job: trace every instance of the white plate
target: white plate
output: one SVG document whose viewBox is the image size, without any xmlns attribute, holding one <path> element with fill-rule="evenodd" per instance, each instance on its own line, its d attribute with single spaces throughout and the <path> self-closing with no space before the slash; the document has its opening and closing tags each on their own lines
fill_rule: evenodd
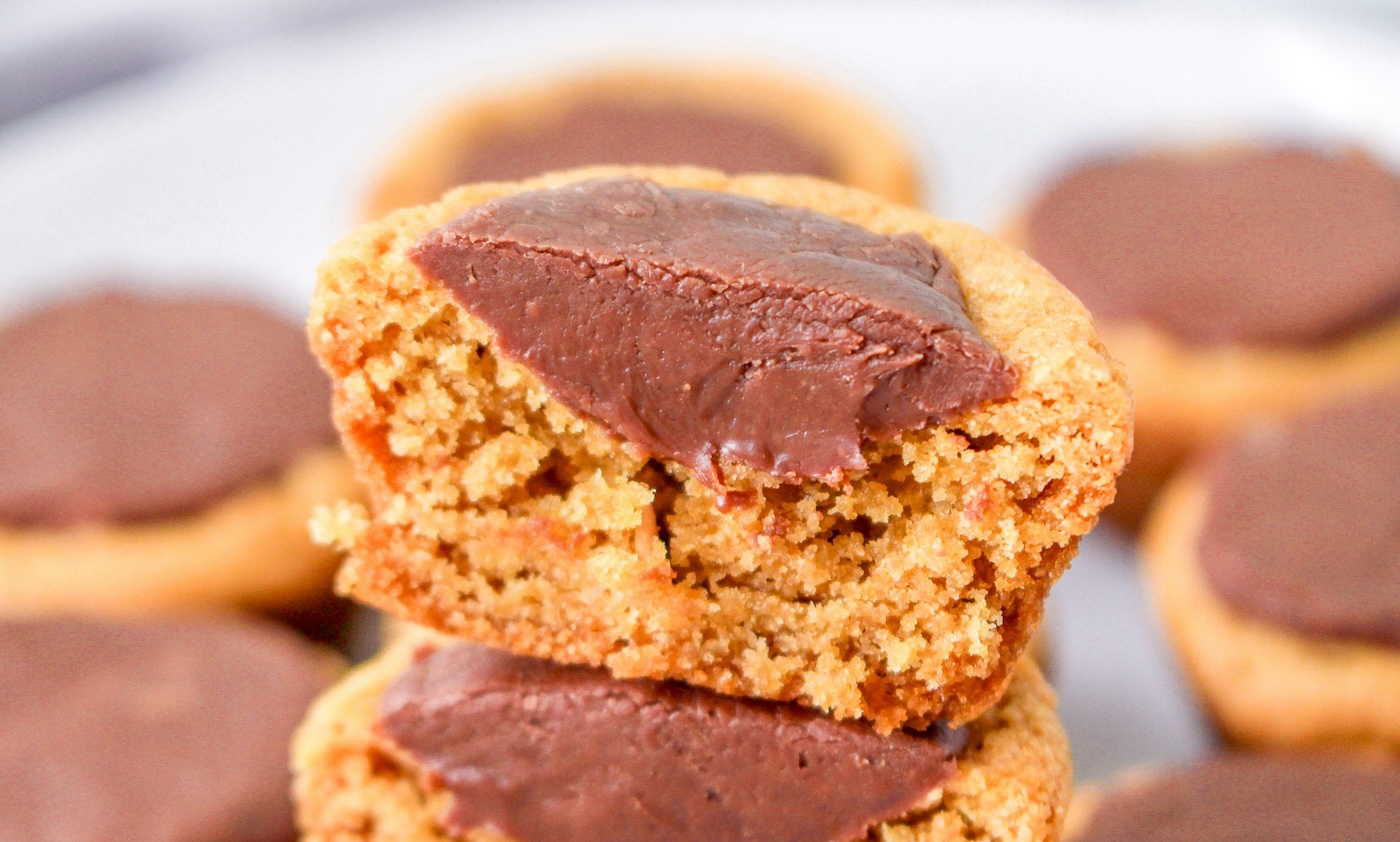
<svg viewBox="0 0 1400 842">
<path fill-rule="evenodd" d="M 1383 39 L 1276 19 L 1233 17 L 1191 21 L 1159 14 L 1084 7 L 783 2 L 759 4 L 512 4 L 424 12 L 239 51 L 104 92 L 9 129 L 0 142 L 0 314 L 100 275 L 123 272 L 178 285 L 235 285 L 295 314 L 305 310 L 317 260 L 351 222 L 369 167 L 409 120 L 443 95 L 590 58 L 723 53 L 790 63 L 863 93 L 901 119 L 921 146 L 938 211 L 988 225 L 1068 158 L 1143 139 L 1312 134 L 1355 137 L 1397 161 L 1400 153 L 1400 45 Z M 1213 743 L 1162 646 L 1127 540 L 1103 529 L 1092 537 L 1051 601 L 1056 679 L 1081 778 L 1098 778 L 1123 767 L 1184 758 L 1208 751 Z"/>
</svg>

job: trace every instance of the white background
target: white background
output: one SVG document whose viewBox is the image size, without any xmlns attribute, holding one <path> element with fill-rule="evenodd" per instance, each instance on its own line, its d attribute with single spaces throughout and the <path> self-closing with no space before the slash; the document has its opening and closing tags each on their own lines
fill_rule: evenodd
<svg viewBox="0 0 1400 842">
<path fill-rule="evenodd" d="M 120 273 L 157 285 L 237 287 L 295 316 L 305 312 L 317 260 L 352 221 L 371 168 L 407 125 L 444 96 L 591 59 L 726 54 L 787 64 L 862 94 L 903 123 L 923 154 L 933 209 L 989 227 L 1065 163 L 1094 152 L 1140 142 L 1319 135 L 1359 140 L 1393 163 L 1400 162 L 1400 29 L 1348 27 L 1298 18 L 1126 6 L 802 2 L 590 5 L 538 2 L 419 7 L 392 15 L 375 14 L 312 31 L 298 28 L 146 74 L 18 120 L 0 129 L 0 315 L 98 278 Z M 1051 599 L 1054 672 L 1081 779 L 1097 779 L 1121 768 L 1196 756 L 1214 745 L 1162 644 L 1127 537 L 1104 526 L 1091 539 Z M 0 36 L 0 62 L 13 45 Z"/>
</svg>

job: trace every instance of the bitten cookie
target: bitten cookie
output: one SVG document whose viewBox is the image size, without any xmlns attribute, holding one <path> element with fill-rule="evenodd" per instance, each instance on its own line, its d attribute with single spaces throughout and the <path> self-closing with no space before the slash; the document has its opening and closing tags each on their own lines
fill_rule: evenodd
<svg viewBox="0 0 1400 842">
<path fill-rule="evenodd" d="M 8 842 L 170 842 L 177 840 L 218 840 L 222 842 L 293 842 L 295 837 L 287 756 L 291 734 L 315 696 L 331 684 L 341 667 L 333 656 L 274 623 L 249 618 L 185 616 L 171 619 L 122 621 L 59 617 L 0 620 L 0 838 Z"/>
<path fill-rule="evenodd" d="M 361 668 L 317 702 L 293 745 L 299 822 L 307 842 L 425 842 L 440 840 L 547 842 L 566 829 L 571 839 L 700 840 L 767 838 L 835 842 L 875 837 L 906 842 L 945 840 L 1052 840 L 1058 838 L 1070 785 L 1068 744 L 1055 714 L 1054 696 L 1033 665 L 1023 664 L 1004 699 L 965 729 L 883 735 L 866 723 L 840 722 L 789 704 L 738 700 L 678 685 L 612 678 L 598 668 L 565 667 L 448 641 L 427 645 L 408 641 Z"/>
<path fill-rule="evenodd" d="M 305 525 L 315 506 L 356 493 L 350 466 L 338 447 L 329 418 L 330 389 L 295 325 L 245 302 L 213 297 L 161 297 L 114 291 L 88 294 L 22 315 L 0 329 L 0 614 L 76 611 L 106 613 L 235 606 L 291 613 L 329 599 L 336 555 L 311 543 Z"/>
<path fill-rule="evenodd" d="M 1042 612 L 1044 597 L 1111 496 L 1130 446 L 1129 404 L 1121 372 L 1101 348 L 1079 303 L 1025 256 L 972 229 L 815 179 L 773 176 L 729 178 L 709 170 L 601 168 L 455 190 L 439 204 L 393 214 L 342 241 L 323 265 L 310 326 L 313 346 L 335 380 L 337 423 L 373 502 L 369 510 L 344 506 L 318 520 L 318 530 L 350 553 L 339 580 L 344 593 L 446 633 L 568 663 L 604 664 L 620 676 L 676 679 L 732 694 L 798 702 L 891 726 L 972 719 L 1000 695 Z"/>
<path fill-rule="evenodd" d="M 1227 755 L 1171 771 L 1136 775 L 1106 790 L 1076 794 L 1065 836 L 1067 842 L 1205 842 L 1212 839 L 1238 842 L 1392 842 L 1400 824 L 1400 765 L 1392 761 L 1317 756 L 1315 755 Z"/>
<path fill-rule="evenodd" d="M 1281 421 L 1254 424 L 1236 433 L 1209 459 L 1172 482 L 1149 519 L 1143 542 L 1149 576 L 1172 639 L 1191 678 L 1226 734 L 1242 743 L 1280 747 L 1365 746 L 1400 753 L 1400 489 L 1400 385 Z"/>
<path fill-rule="evenodd" d="M 1110 516 L 1136 527 L 1163 481 L 1186 457 L 1210 445 L 1251 415 L 1290 411 L 1400 376 L 1400 178 L 1360 151 L 1241 146 L 1205 151 L 1162 151 L 1094 161 L 1072 170 L 1034 199 L 1006 233 L 1083 300 L 1100 324 L 1106 344 L 1124 363 L 1134 390 L 1137 446 Z"/>
<path fill-rule="evenodd" d="M 887 118 L 860 102 L 825 86 L 758 67 L 705 65 L 671 67 L 638 65 L 594 70 L 475 97 L 446 108 L 414 131 L 384 166 L 366 204 L 366 218 L 376 218 L 394 209 L 433 202 L 452 186 L 487 181 L 516 181 L 550 171 L 602 164 L 709 166 L 733 174 L 763 172 L 813 175 L 864 189 L 901 203 L 916 204 L 920 195 L 918 169 L 909 142 Z"/>
</svg>

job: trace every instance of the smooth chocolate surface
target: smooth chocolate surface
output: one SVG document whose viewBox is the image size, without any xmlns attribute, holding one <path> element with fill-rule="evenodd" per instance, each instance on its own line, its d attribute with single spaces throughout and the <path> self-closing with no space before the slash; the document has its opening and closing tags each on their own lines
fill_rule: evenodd
<svg viewBox="0 0 1400 842">
<path fill-rule="evenodd" d="M 0 329 L 0 524 L 49 527 L 96 521 L 138 521 L 192 512 L 245 485 L 275 474 L 308 449 L 333 443 L 329 381 L 317 367 L 299 327 L 249 303 L 216 297 L 156 297 L 120 292 L 102 292 L 64 301 L 18 318 Z"/>
<path fill-rule="evenodd" d="M 1025 231 L 1027 251 L 1079 297 L 1099 319 L 1117 322 L 1143 321 L 1193 343 L 1307 344 L 1325 341 L 1400 313 L 1400 178 L 1358 151 L 1331 153 L 1300 148 L 1252 149 L 1131 156 L 1088 164 L 1063 177 L 1029 209 Z"/>
<path fill-rule="evenodd" d="M 165 620 L 109 621 L 62 618 L 0 620 L 0 835 L 0 842 L 287 842 L 296 839 L 289 793 L 288 742 L 307 705 L 334 678 L 328 657 L 276 624 L 248 619 L 191 617 Z"/>
<path fill-rule="evenodd" d="M 680 684 L 614 679 L 603 669 L 565 666 L 470 645 L 452 645 L 421 656 L 381 697 L 379 731 L 415 759 L 429 788 L 446 788 L 454 797 L 444 823 L 455 834 L 488 827 L 518 842 L 732 842 L 846 842 L 863 838 L 872 825 L 901 816 L 957 771 L 955 757 L 966 742 L 966 730 L 881 735 L 868 724 L 839 721 L 793 705 L 731 698 Z"/>
<path fill-rule="evenodd" d="M 882 236 L 823 214 L 707 190 L 667 188 L 640 179 L 607 179 L 512 195 L 478 206 L 420 240 L 410 255 L 428 276 L 445 284 L 463 306 L 495 331 L 499 352 L 531 369 L 558 400 L 653 454 L 689 465 L 712 488 L 724 487 L 717 460 L 734 460 L 785 478 L 839 479 L 866 466 L 861 443 L 941 421 L 1012 392 L 1017 376 L 1006 360 L 979 335 L 965 312 L 961 289 L 946 258 L 916 235 Z"/>
<path fill-rule="evenodd" d="M 1289 421 L 1258 424 L 1242 432 L 1215 454 L 1208 475 L 1208 509 L 1199 542 L 1199 557 L 1208 581 L 1223 600 L 1242 613 L 1303 632 L 1400 646 L 1400 387 L 1331 405 Z"/>
<path fill-rule="evenodd" d="M 1400 764 L 1314 757 L 1237 756 L 1215 759 L 1108 793 L 1095 807 L 1085 830 L 1073 836 L 1068 842 L 1324 842 L 1394 842 L 1400 829 Z"/>
<path fill-rule="evenodd" d="M 499 127 L 463 150 L 448 185 L 495 180 L 519 180 L 548 171 L 597 164 L 694 165 L 710 167 L 731 173 L 768 172 L 811 175 L 832 179 L 838 175 L 828 153 L 769 120 L 694 105 L 643 100 L 594 98 L 573 102 L 568 109 L 531 122 Z"/>
</svg>

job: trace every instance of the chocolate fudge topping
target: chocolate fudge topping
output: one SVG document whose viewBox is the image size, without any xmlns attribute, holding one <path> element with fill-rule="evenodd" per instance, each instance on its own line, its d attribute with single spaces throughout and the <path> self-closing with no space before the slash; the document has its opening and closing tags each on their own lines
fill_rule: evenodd
<svg viewBox="0 0 1400 842">
<path fill-rule="evenodd" d="M 1198 545 L 1200 561 L 1211 586 L 1227 603 L 1243 613 L 1307 633 L 1363 640 L 1400 647 L 1400 387 L 1340 402 L 1286 422 L 1261 422 L 1242 432 L 1215 453 L 1208 474 L 1209 507 Z"/>
<path fill-rule="evenodd" d="M 884 237 L 823 214 L 714 191 L 668 188 L 640 179 L 606 179 L 508 196 L 475 208 L 420 240 L 410 255 L 425 273 L 445 284 L 466 309 L 494 329 L 499 351 L 534 371 L 558 400 L 653 454 L 685 463 L 713 488 L 723 488 L 717 459 L 736 460 L 781 477 L 838 480 L 848 471 L 864 469 L 861 442 L 938 422 L 1012 392 L 1017 377 L 1007 361 L 978 334 L 966 315 L 960 287 L 946 259 L 915 234 Z"/>
<path fill-rule="evenodd" d="M 967 740 L 966 731 L 935 728 L 925 734 L 897 732 L 884 737 L 865 723 L 841 722 L 794 705 L 731 698 L 681 684 L 615 679 L 603 669 L 559 665 L 470 645 L 452 645 L 424 655 L 387 690 L 380 702 L 379 732 L 416 760 L 429 787 L 447 789 L 453 796 L 444 824 L 455 834 L 485 827 L 518 842 L 664 842 L 754 840 L 769 842 L 844 842 L 865 838 L 870 826 L 905 814 L 956 772 L 955 757 Z"/>
<path fill-rule="evenodd" d="M 1238 756 L 1215 759 L 1107 794 L 1094 809 L 1085 830 L 1073 836 L 1071 842 L 1267 842 L 1394 842 L 1400 830 L 1400 765 L 1315 757 Z"/>
<path fill-rule="evenodd" d="M 827 153 L 769 121 L 729 112 L 682 104 L 599 98 L 574 102 L 567 110 L 528 124 L 500 128 L 464 150 L 447 186 L 488 180 L 519 180 L 548 171 L 594 164 L 699 165 L 734 173 L 767 172 L 813 175 L 830 179 L 838 175 Z"/>
<path fill-rule="evenodd" d="M 1148 322 L 1186 341 L 1198 343 L 1306 344 L 1324 341 L 1400 313 L 1400 179 L 1357 150 L 1332 154 L 1298 148 L 1230 150 L 1198 155 L 1148 155 L 1103 161 L 1075 170 L 1042 196 L 1026 218 L 1027 251 L 1079 296 L 1100 320 Z"/>
<path fill-rule="evenodd" d="M 307 706 L 333 677 L 328 657 L 276 624 L 248 619 L 191 617 L 167 620 L 109 621 L 63 618 L 0 620 L 0 823 L 0 842 L 291 842 L 296 838 L 289 795 L 288 742 Z"/>
<path fill-rule="evenodd" d="M 299 328 L 251 304 L 215 297 L 163 298 L 107 291 L 80 297 L 29 314 L 0 329 L 0 524 L 53 527 L 88 521 L 134 521 L 175 515 L 195 510 L 246 484 L 275 473 L 308 448 L 332 443 L 329 381 L 316 365 Z"/>
</svg>

